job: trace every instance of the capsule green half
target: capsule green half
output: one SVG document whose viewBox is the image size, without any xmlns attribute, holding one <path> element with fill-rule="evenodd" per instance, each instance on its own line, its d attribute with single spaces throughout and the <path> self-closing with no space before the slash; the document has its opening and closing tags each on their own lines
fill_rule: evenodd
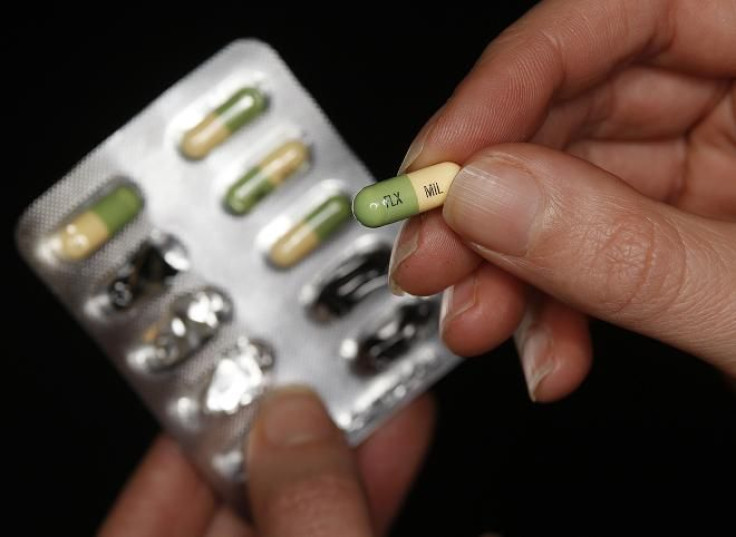
<svg viewBox="0 0 736 537">
<path fill-rule="evenodd" d="M 275 185 L 270 181 L 268 176 L 257 166 L 252 168 L 234 184 L 229 188 L 225 198 L 225 207 L 230 214 L 239 215 L 243 215 L 247 213 L 262 199 L 275 189 Z"/>
<path fill-rule="evenodd" d="M 262 92 L 258 89 L 253 87 L 245 87 L 238 90 L 224 102 L 214 110 L 215 114 L 227 125 L 228 130 L 232 133 L 257 117 L 266 108 L 266 99 Z"/>
<path fill-rule="evenodd" d="M 383 226 L 409 217 L 418 213 L 419 209 L 417 197 L 408 175 L 401 175 L 375 184 L 362 189 L 356 196 L 353 202 L 353 211 L 356 217 L 363 225 L 373 228 Z"/>
<path fill-rule="evenodd" d="M 110 235 L 115 234 L 134 218 L 140 210 L 143 203 L 142 199 L 136 190 L 130 186 L 122 184 L 90 208 L 91 211 L 95 212 L 105 224 Z"/>
<path fill-rule="evenodd" d="M 345 195 L 335 195 L 324 202 L 305 217 L 304 223 L 311 228 L 318 237 L 323 241 L 348 221 L 352 214 L 350 200 Z"/>
</svg>

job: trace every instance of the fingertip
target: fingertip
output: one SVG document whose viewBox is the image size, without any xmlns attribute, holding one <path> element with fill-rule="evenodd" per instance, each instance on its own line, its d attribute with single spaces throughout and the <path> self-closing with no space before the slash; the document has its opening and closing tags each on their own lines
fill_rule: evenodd
<svg viewBox="0 0 736 537">
<path fill-rule="evenodd" d="M 406 293 L 401 283 L 411 285 L 411 279 L 403 276 L 407 263 L 410 263 L 412 257 L 418 248 L 423 223 L 426 218 L 425 214 L 410 218 L 404 222 L 394 242 L 391 253 L 388 270 L 388 283 L 390 291 L 397 296 L 402 296 Z"/>
<path fill-rule="evenodd" d="M 297 536 L 315 532 L 317 523 L 322 535 L 340 535 L 345 526 L 354 529 L 358 535 L 367 534 L 371 524 L 367 506 L 355 459 L 341 431 L 336 427 L 318 396 L 306 387 L 280 388 L 268 395 L 262 403 L 247 443 L 248 491 L 255 523 L 261 533 L 267 535 Z"/>
<path fill-rule="evenodd" d="M 390 279 L 394 287 L 416 296 L 429 296 L 440 292 L 470 274 L 480 265 L 482 258 L 463 244 L 460 238 L 446 225 L 439 210 L 435 210 L 410 219 L 405 223 L 396 241 L 389 269 Z"/>
<path fill-rule="evenodd" d="M 333 422 L 318 395 L 308 387 L 295 385 L 276 389 L 267 394 L 260 405 L 248 438 L 246 448 L 246 460 L 249 468 L 257 467 L 261 460 L 270 458 L 271 454 L 276 451 L 300 447 L 304 445 L 335 442 L 339 444 L 343 440 L 341 434 Z"/>
<path fill-rule="evenodd" d="M 529 307 L 515 337 L 530 398 L 535 402 L 544 403 L 558 400 L 570 394 L 580 385 L 589 372 L 592 362 L 592 350 L 587 320 L 584 315 L 549 297 L 545 296 Z"/>
<path fill-rule="evenodd" d="M 440 328 L 444 342 L 454 352 L 463 356 L 474 356 L 494 348 L 510 337 L 522 318 L 524 307 L 524 288 L 522 283 L 514 277 L 492 265 L 485 263 L 470 275 L 444 292 Z"/>
</svg>

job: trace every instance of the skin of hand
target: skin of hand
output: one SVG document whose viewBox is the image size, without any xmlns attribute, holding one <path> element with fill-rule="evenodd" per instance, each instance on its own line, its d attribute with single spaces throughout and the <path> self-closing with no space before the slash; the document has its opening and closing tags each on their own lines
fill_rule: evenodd
<svg viewBox="0 0 736 537">
<path fill-rule="evenodd" d="M 491 349 L 514 333 L 530 395 L 536 401 L 556 400 L 576 388 L 588 372 L 592 358 L 586 314 L 634 330 L 694 354 L 731 375 L 736 375 L 736 58 L 736 1 L 695 2 L 688 0 L 549 0 L 539 4 L 492 42 L 446 104 L 425 124 L 410 148 L 400 170 L 422 168 L 445 160 L 465 165 L 451 186 L 443 208 L 407 220 L 395 244 L 390 269 L 392 288 L 422 296 L 444 291 L 441 328 L 445 342 L 458 354 L 473 355 Z"/>
<path fill-rule="evenodd" d="M 288 387 L 271 392 L 262 402 L 244 450 L 248 471 L 248 491 L 255 525 L 246 524 L 231 508 L 220 503 L 208 485 L 170 438 L 163 436 L 156 441 L 126 486 L 99 532 L 100 537 L 134 536 L 141 537 L 205 537 L 300 536 L 343 537 L 381 535 L 387 531 L 424 457 L 434 427 L 434 404 L 428 396 L 420 397 L 391 419 L 353 452 L 315 394 L 304 387 Z"/>
</svg>

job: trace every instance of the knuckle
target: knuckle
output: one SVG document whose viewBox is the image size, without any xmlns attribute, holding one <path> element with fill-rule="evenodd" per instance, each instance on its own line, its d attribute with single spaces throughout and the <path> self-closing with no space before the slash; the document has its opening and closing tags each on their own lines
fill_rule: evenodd
<svg viewBox="0 0 736 537">
<path fill-rule="evenodd" d="M 598 235 L 597 245 L 590 262 L 590 269 L 594 276 L 594 288 L 599 307 L 608 315 L 637 319 L 648 318 L 665 313 L 677 301 L 685 284 L 686 274 L 686 251 L 677 228 L 663 217 L 636 214 L 623 216 Z"/>
</svg>

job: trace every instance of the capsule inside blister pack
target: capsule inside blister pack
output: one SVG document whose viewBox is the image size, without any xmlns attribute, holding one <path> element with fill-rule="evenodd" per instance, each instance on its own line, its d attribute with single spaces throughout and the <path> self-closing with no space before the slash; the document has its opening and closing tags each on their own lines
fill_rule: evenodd
<svg viewBox="0 0 736 537">
<path fill-rule="evenodd" d="M 149 371 L 161 371 L 179 364 L 201 348 L 222 329 L 223 324 L 230 322 L 233 316 L 233 306 L 231 300 L 221 290 L 211 287 L 205 288 L 187 293 L 176 298 L 173 302 L 164 318 L 149 328 L 143 336 L 143 344 L 133 356 L 135 362 Z"/>
<path fill-rule="evenodd" d="M 169 286 L 176 275 L 189 269 L 190 263 L 185 246 L 175 237 L 168 234 L 154 231 L 151 235 L 117 271 L 113 279 L 106 285 L 106 295 L 111 306 L 118 311 L 130 308 L 132 304 L 142 296 L 149 296 L 162 291 Z"/>
<path fill-rule="evenodd" d="M 281 145 L 272 151 L 230 186 L 224 198 L 224 207 L 230 214 L 241 216 L 246 214 L 271 192 L 280 186 L 290 177 L 306 165 L 309 159 L 309 148 L 300 140 L 291 140 Z"/>
<path fill-rule="evenodd" d="M 91 204 L 61 226 L 57 230 L 50 238 L 51 249 L 59 259 L 66 261 L 79 261 L 89 257 L 106 243 L 117 233 L 137 216 L 143 205 L 142 195 L 131 184 L 123 183 L 106 192 Z"/>
<path fill-rule="evenodd" d="M 269 258 L 272 264 L 279 268 L 288 268 L 297 264 L 349 221 L 352 214 L 350 199 L 343 194 L 335 194 L 324 201 L 316 207 L 277 240 L 271 247 L 269 253 Z"/>
<path fill-rule="evenodd" d="M 387 244 L 372 242 L 366 245 L 358 247 L 335 267 L 329 270 L 315 282 L 304 288 L 301 298 L 305 305 L 310 316 L 321 323 L 344 316 L 369 295 L 379 289 L 384 288 L 387 284 L 386 278 L 391 251 Z"/>
<path fill-rule="evenodd" d="M 203 411 L 208 414 L 223 414 L 230 415 L 235 413 L 241 408 L 250 404 L 262 394 L 268 383 L 268 375 L 274 364 L 275 355 L 271 346 L 260 340 L 241 338 L 234 347 L 225 351 L 216 366 L 205 392 L 203 399 Z"/>
<path fill-rule="evenodd" d="M 342 354 L 350 363 L 352 369 L 357 373 L 368 374 L 380 372 L 388 367 L 410 351 L 413 346 L 436 330 L 438 315 L 438 306 L 435 300 L 418 299 L 399 304 L 388 314 L 355 338 L 344 341 L 342 347 Z"/>
<path fill-rule="evenodd" d="M 180 151 L 187 159 L 198 160 L 204 158 L 216 147 L 224 142 L 236 131 L 260 115 L 265 109 L 267 105 L 267 100 L 265 96 L 257 87 L 243 87 L 234 92 L 228 99 L 204 116 L 201 121 L 183 135 L 180 144 Z"/>
</svg>

